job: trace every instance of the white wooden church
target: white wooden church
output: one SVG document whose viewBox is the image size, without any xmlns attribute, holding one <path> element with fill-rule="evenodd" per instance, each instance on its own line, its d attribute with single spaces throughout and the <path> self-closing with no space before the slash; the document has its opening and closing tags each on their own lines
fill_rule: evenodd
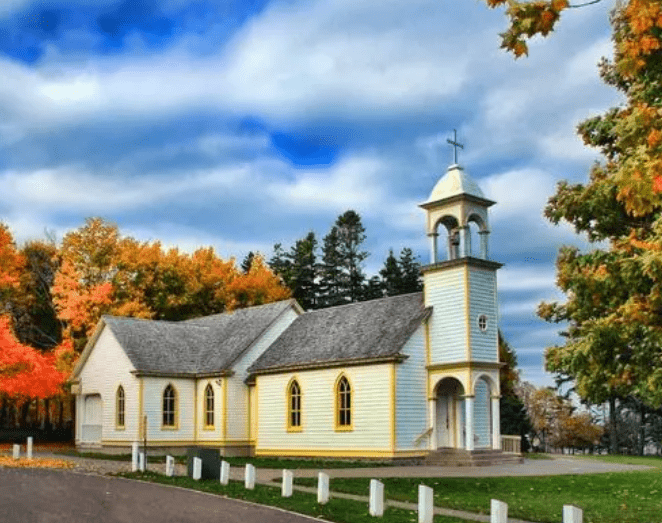
<svg viewBox="0 0 662 523">
<path fill-rule="evenodd" d="M 352 458 L 400 458 L 425 457 L 440 449 L 460 449 L 464 452 L 501 448 L 499 402 L 498 320 L 496 272 L 502 265 L 488 259 L 488 209 L 492 204 L 459 165 L 453 163 L 435 186 L 428 200 L 419 206 L 426 212 L 426 232 L 430 241 L 431 262 L 423 268 L 424 292 L 304 312 L 294 299 L 182 322 L 155 321 L 103 316 L 73 372 L 73 389 L 76 396 L 76 445 L 82 448 L 128 448 L 136 439 L 172 452 L 192 446 L 218 447 L 222 455 L 293 456 L 318 456 Z M 477 230 L 480 241 L 471 242 L 471 227 Z M 445 242 L 437 242 L 441 230 Z"/>
</svg>

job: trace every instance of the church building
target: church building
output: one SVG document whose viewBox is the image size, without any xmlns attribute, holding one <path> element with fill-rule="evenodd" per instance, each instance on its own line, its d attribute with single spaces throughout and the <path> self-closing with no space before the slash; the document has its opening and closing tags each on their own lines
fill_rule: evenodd
<svg viewBox="0 0 662 523">
<path fill-rule="evenodd" d="M 223 455 L 292 456 L 384 459 L 429 457 L 446 449 L 469 453 L 500 449 L 497 271 L 502 265 L 489 259 L 489 207 L 493 204 L 458 164 L 452 164 L 435 186 L 428 200 L 420 205 L 426 215 L 426 231 L 430 244 L 430 264 L 423 266 L 424 292 L 379 299 L 306 312 L 293 299 L 182 322 L 159 321 L 103 316 L 71 376 L 76 400 L 76 443 L 79 448 L 129 448 L 132 442 L 146 440 L 149 447 L 175 452 L 193 446 L 217 447 Z"/>
</svg>

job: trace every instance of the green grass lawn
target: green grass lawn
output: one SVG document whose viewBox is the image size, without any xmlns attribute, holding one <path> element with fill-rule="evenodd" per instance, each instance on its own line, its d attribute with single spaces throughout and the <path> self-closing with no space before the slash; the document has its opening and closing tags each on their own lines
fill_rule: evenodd
<svg viewBox="0 0 662 523">
<path fill-rule="evenodd" d="M 229 462 L 231 466 L 245 466 L 248 462 L 258 468 L 286 469 L 313 469 L 354 468 L 386 466 L 393 466 L 393 462 L 381 461 L 368 462 L 364 461 L 298 459 L 255 457 L 223 457 L 225 461 Z M 131 461 L 131 454 L 112 454 L 92 452 L 81 452 L 73 450 L 56 451 L 56 454 L 86 458 L 128 462 Z M 147 455 L 148 463 L 165 463 L 165 455 Z M 186 456 L 175 456 L 175 462 L 185 464 L 187 460 Z"/>
<path fill-rule="evenodd" d="M 374 523 L 378 521 L 385 523 L 411 523 L 417 521 L 417 512 L 386 507 L 383 518 L 379 519 L 370 516 L 368 512 L 368 504 L 351 500 L 331 499 L 326 505 L 319 505 L 314 494 L 294 492 L 292 498 L 282 498 L 280 488 L 258 485 L 252 490 L 245 489 L 243 483 L 238 481 L 230 481 L 228 486 L 224 486 L 215 480 L 195 481 L 187 477 L 167 477 L 161 474 L 148 472 L 144 473 L 123 473 L 118 475 L 124 477 L 177 486 L 225 496 L 277 507 L 339 523 Z M 434 523 L 465 523 L 465 520 L 439 516 L 435 516 Z"/>
<path fill-rule="evenodd" d="M 662 521 L 662 461 L 658 458 L 640 458 L 621 456 L 606 457 L 605 461 L 650 465 L 658 467 L 650 471 L 624 472 L 600 474 L 555 476 L 483 478 L 384 478 L 385 497 L 389 499 L 416 502 L 418 484 L 424 484 L 435 489 L 435 506 L 478 512 L 489 513 L 490 498 L 498 499 L 509 504 L 509 516 L 534 521 L 558 523 L 562 521 L 562 508 L 564 504 L 573 504 L 583 509 L 585 523 L 656 523 Z M 367 495 L 369 488 L 369 478 L 337 478 L 331 480 L 330 489 L 336 491 Z M 316 479 L 295 479 L 295 484 L 312 486 L 316 484 Z"/>
</svg>

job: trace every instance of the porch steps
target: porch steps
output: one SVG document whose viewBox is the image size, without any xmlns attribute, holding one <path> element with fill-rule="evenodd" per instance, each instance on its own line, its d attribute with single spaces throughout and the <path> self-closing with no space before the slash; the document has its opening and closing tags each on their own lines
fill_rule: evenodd
<svg viewBox="0 0 662 523">
<path fill-rule="evenodd" d="M 464 449 L 446 448 L 440 448 L 435 451 L 430 452 L 424 460 L 424 465 L 437 466 L 484 466 L 523 463 L 522 455 L 505 453 L 500 450 L 488 449 L 478 449 L 470 451 Z"/>
</svg>

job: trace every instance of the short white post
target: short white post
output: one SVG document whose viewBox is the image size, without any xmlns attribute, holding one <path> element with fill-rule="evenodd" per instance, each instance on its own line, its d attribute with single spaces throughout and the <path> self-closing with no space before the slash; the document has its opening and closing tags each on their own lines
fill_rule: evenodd
<svg viewBox="0 0 662 523">
<path fill-rule="evenodd" d="M 563 505 L 563 523 L 583 523 L 583 512 L 580 508 L 570 505 Z"/>
<path fill-rule="evenodd" d="M 250 464 L 246 464 L 245 469 L 245 489 L 254 489 L 255 487 L 256 472 L 254 466 Z"/>
<path fill-rule="evenodd" d="M 292 471 L 283 468 L 282 487 L 282 497 L 291 497 L 293 492 L 293 475 Z"/>
<path fill-rule="evenodd" d="M 32 459 L 33 455 L 33 437 L 28 437 L 27 439 L 26 452 L 26 456 L 28 459 Z"/>
<path fill-rule="evenodd" d="M 491 514 L 490 519 L 490 523 L 507 523 L 508 505 L 505 503 L 498 500 L 492 499 L 491 501 L 490 510 Z"/>
<path fill-rule="evenodd" d="M 174 475 L 175 464 L 174 457 L 169 455 L 167 456 L 166 457 L 166 468 L 165 472 L 167 477 L 173 477 Z"/>
<path fill-rule="evenodd" d="M 135 441 L 132 444 L 132 469 L 131 467 L 132 472 L 136 472 L 138 469 L 139 444 L 139 443 Z"/>
<path fill-rule="evenodd" d="M 318 477 L 318 481 L 317 502 L 320 504 L 326 504 L 329 500 L 329 478 L 328 474 L 319 471 Z"/>
<path fill-rule="evenodd" d="M 418 492 L 418 523 L 433 523 L 433 514 L 434 510 L 433 499 L 434 494 L 433 489 L 424 485 L 419 485 Z"/>
<path fill-rule="evenodd" d="M 193 471 L 192 476 L 194 480 L 199 480 L 201 479 L 202 467 L 202 462 L 201 458 L 195 457 L 193 459 Z"/>
<path fill-rule="evenodd" d="M 384 484 L 376 479 L 371 479 L 370 484 L 370 490 L 369 513 L 371 516 L 378 517 L 382 517 L 384 512 Z"/>
<path fill-rule="evenodd" d="M 142 473 L 146 471 L 146 456 L 144 452 L 140 452 L 139 455 L 139 469 Z"/>
<path fill-rule="evenodd" d="M 229 481 L 230 464 L 226 461 L 222 461 L 221 464 L 220 479 L 220 483 L 223 485 L 228 485 Z"/>
<path fill-rule="evenodd" d="M 13 447 L 13 458 L 14 460 L 18 460 L 20 457 L 20 445 L 18 444 L 14 444 Z"/>
</svg>

